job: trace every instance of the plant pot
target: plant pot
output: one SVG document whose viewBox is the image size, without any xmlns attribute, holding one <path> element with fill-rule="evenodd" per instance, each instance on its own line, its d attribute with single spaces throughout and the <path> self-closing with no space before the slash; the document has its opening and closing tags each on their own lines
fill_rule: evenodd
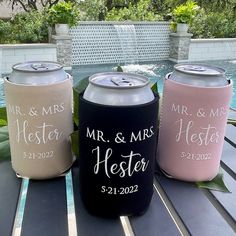
<svg viewBox="0 0 236 236">
<path fill-rule="evenodd" d="M 177 33 L 179 33 L 184 34 L 182 33 L 187 33 L 188 29 L 188 24 L 184 23 L 177 23 Z"/>
<path fill-rule="evenodd" d="M 56 35 L 62 36 L 63 35 L 68 35 L 69 33 L 69 25 L 67 24 L 55 24 L 55 27 Z"/>
</svg>

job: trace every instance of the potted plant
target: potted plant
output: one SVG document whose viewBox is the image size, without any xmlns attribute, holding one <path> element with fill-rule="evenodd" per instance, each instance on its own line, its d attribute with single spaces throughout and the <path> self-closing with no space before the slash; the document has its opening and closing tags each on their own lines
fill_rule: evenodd
<svg viewBox="0 0 236 236">
<path fill-rule="evenodd" d="M 199 8 L 195 1 L 189 0 L 184 4 L 182 4 L 176 7 L 173 11 L 173 17 L 172 28 L 177 28 L 177 33 L 187 33 L 188 28 L 189 24 L 191 24 L 192 21 L 195 16 L 196 15 Z"/>
<path fill-rule="evenodd" d="M 79 18 L 79 12 L 78 7 L 76 4 L 69 1 L 67 2 L 60 2 L 52 6 L 48 11 L 48 22 L 50 25 L 55 27 L 56 34 L 59 35 L 68 35 L 69 33 L 69 28 L 78 24 Z"/>
</svg>

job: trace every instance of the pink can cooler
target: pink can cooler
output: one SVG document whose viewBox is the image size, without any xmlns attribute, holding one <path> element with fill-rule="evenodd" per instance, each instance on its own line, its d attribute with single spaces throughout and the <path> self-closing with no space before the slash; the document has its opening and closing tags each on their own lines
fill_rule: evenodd
<svg viewBox="0 0 236 236">
<path fill-rule="evenodd" d="M 157 156 L 157 160 L 161 169 L 167 176 L 178 179 L 188 181 L 207 181 L 213 179 L 218 173 L 220 164 L 229 107 L 232 94 L 232 81 L 228 81 L 225 76 L 225 71 L 220 68 L 206 65 L 196 64 L 177 64 L 174 69 L 174 72 L 165 77 L 164 87 L 160 119 L 159 138 Z"/>
</svg>

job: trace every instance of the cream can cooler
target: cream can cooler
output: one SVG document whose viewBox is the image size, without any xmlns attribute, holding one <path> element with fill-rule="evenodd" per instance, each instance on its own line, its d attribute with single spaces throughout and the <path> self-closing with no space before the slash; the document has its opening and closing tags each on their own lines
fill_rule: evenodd
<svg viewBox="0 0 236 236">
<path fill-rule="evenodd" d="M 187 181 L 207 181 L 212 179 L 218 174 L 220 163 L 224 140 L 224 136 L 226 127 L 230 100 L 232 95 L 232 81 L 225 80 L 226 84 L 218 86 L 197 86 L 192 84 L 191 80 L 196 79 L 197 83 L 206 82 L 208 78 L 213 82 L 213 76 L 205 74 L 204 69 L 207 66 L 201 66 L 199 71 L 194 71 L 194 66 L 188 74 L 180 75 L 181 81 L 176 77 L 173 79 L 169 78 L 170 75 L 165 78 L 163 95 L 160 120 L 159 137 L 157 156 L 158 163 L 162 171 L 169 177 Z M 185 79 L 189 84 L 183 83 Z"/>
<path fill-rule="evenodd" d="M 12 166 L 18 176 L 33 179 L 45 179 L 59 176 L 71 167 L 72 163 L 72 156 L 70 140 L 70 135 L 73 131 L 72 112 L 72 79 L 68 74 L 66 79 L 48 84 L 39 84 L 35 85 L 16 83 L 10 81 L 6 78 L 4 82 L 6 101 L 8 124 L 10 144 Z"/>
</svg>

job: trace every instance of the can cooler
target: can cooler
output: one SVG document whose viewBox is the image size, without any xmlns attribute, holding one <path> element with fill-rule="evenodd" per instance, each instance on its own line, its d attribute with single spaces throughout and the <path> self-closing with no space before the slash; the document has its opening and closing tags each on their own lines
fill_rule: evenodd
<svg viewBox="0 0 236 236">
<path fill-rule="evenodd" d="M 18 176 L 33 179 L 44 179 L 58 176 L 71 167 L 72 163 L 72 156 L 70 140 L 70 135 L 73 131 L 72 112 L 72 80 L 69 76 L 67 80 L 45 85 L 28 85 L 12 83 L 6 78 L 4 82 L 6 101 L 9 135 L 12 166 Z"/>
<path fill-rule="evenodd" d="M 106 217 L 116 217 L 122 215 L 138 215 L 144 213 L 148 207 L 152 197 L 153 191 L 154 163 L 156 153 L 157 141 L 157 125 L 158 103 L 158 96 L 155 97 L 153 101 L 144 104 L 128 106 L 114 106 L 97 104 L 86 100 L 80 94 L 79 103 L 79 113 L 80 123 L 79 127 L 80 179 L 81 196 L 85 206 L 89 212 L 95 215 Z"/>
<path fill-rule="evenodd" d="M 221 156 L 222 152 L 230 100 L 232 95 L 232 81 L 229 81 L 228 85 L 220 87 L 198 87 L 184 84 L 165 78 L 160 122 L 157 160 L 161 169 L 169 176 L 178 179 L 188 181 L 208 181 L 214 178 L 217 174 L 219 170 Z"/>
</svg>

